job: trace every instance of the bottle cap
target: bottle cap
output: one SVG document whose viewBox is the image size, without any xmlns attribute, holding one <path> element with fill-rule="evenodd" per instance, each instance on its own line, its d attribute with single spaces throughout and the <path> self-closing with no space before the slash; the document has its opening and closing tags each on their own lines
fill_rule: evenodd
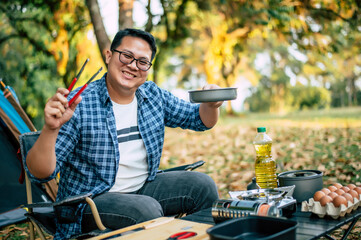
<svg viewBox="0 0 361 240">
<path fill-rule="evenodd" d="M 257 132 L 266 132 L 266 127 L 258 127 L 257 130 Z"/>
</svg>

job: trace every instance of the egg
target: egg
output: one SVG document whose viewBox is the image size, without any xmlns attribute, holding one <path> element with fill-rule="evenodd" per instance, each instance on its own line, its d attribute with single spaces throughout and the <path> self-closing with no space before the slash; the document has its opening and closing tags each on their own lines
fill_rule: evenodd
<svg viewBox="0 0 361 240">
<path fill-rule="evenodd" d="M 332 185 L 327 188 L 332 192 L 336 191 L 338 188 L 335 186 Z"/>
<path fill-rule="evenodd" d="M 326 194 L 326 195 L 330 193 L 331 192 L 328 188 L 324 188 L 320 190 Z"/>
<path fill-rule="evenodd" d="M 354 198 L 358 199 L 359 201 L 359 195 L 356 191 L 352 189 L 352 191 L 351 189 L 348 193 Z"/>
<path fill-rule="evenodd" d="M 337 187 L 339 190 L 342 186 L 342 184 L 338 183 L 334 183 L 333 186 Z"/>
<path fill-rule="evenodd" d="M 347 192 L 351 189 L 345 186 L 344 186 L 339 189 L 344 190 L 342 191 Z"/>
<path fill-rule="evenodd" d="M 347 193 L 345 193 L 341 196 L 343 196 L 348 200 L 346 201 L 350 201 L 353 205 L 354 201 L 354 200 L 351 194 Z"/>
<path fill-rule="evenodd" d="M 355 188 L 356 186 L 357 185 L 351 183 L 346 186 L 351 190 Z"/>
<path fill-rule="evenodd" d="M 337 193 L 333 192 L 329 193 L 328 196 L 329 196 L 333 199 L 338 196 L 339 196 Z"/>
<path fill-rule="evenodd" d="M 334 192 L 337 193 L 339 195 L 341 195 L 345 193 L 345 191 L 341 189 L 339 189 Z"/>
<path fill-rule="evenodd" d="M 322 206 L 324 206 L 328 203 L 332 202 L 332 198 L 331 197 L 326 195 L 327 196 L 322 197 L 320 200 L 321 207 Z"/>
<path fill-rule="evenodd" d="M 334 200 L 333 198 L 333 203 L 335 207 L 340 207 L 342 205 L 347 206 L 347 201 L 345 197 L 343 196 L 337 196 Z"/>
<path fill-rule="evenodd" d="M 313 197 L 314 201 L 320 201 L 320 199 L 326 195 L 325 193 L 321 191 L 317 191 L 314 195 Z"/>
<path fill-rule="evenodd" d="M 356 187 L 352 190 L 355 190 L 360 196 L 361 192 L 361 187 Z"/>
</svg>

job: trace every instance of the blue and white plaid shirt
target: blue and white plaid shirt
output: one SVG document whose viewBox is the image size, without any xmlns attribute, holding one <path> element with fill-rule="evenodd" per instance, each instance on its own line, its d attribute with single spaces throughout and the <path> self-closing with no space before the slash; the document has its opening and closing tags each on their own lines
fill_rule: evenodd
<svg viewBox="0 0 361 240">
<path fill-rule="evenodd" d="M 113 186 L 118 168 L 119 158 L 119 152 L 116 131 L 116 125 L 112 105 L 106 85 L 105 74 L 102 78 L 90 84 L 82 94 L 82 100 L 77 107 L 72 118 L 62 126 L 57 139 L 56 146 L 57 165 L 54 172 L 47 180 L 53 179 L 60 170 L 60 179 L 57 200 L 61 200 L 69 196 L 91 192 L 94 196 L 108 191 Z M 155 83 L 147 81 L 137 89 L 136 94 L 138 102 L 138 121 L 140 133 L 146 147 L 149 176 L 147 181 L 151 181 L 155 178 L 159 165 L 163 147 L 165 126 L 174 128 L 179 127 L 199 131 L 203 131 L 208 129 L 200 119 L 199 110 L 199 104 L 192 104 L 176 97 L 169 92 L 158 87 Z M 68 239 L 73 236 L 81 233 L 81 216 L 85 205 L 81 205 L 74 211 L 63 210 L 62 215 L 77 215 L 77 223 L 65 224 L 58 223 L 55 239 Z M 69 95 L 69 99 L 78 91 L 76 90 Z"/>
</svg>

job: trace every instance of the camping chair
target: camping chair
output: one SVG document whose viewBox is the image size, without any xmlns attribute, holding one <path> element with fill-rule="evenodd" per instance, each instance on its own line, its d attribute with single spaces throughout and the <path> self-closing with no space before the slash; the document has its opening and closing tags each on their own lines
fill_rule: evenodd
<svg viewBox="0 0 361 240">
<path fill-rule="evenodd" d="M 95 204 L 91 198 L 91 193 L 77 195 L 70 197 L 58 202 L 54 202 L 32 203 L 32 196 L 31 183 L 25 171 L 25 177 L 27 197 L 27 203 L 24 207 L 29 211 L 25 214 L 29 221 L 30 235 L 30 239 L 35 239 L 35 235 L 34 228 L 35 227 L 41 239 L 45 240 L 44 234 L 42 230 L 51 235 L 54 235 L 56 231 L 56 226 L 55 221 L 57 208 L 62 207 L 75 206 L 81 203 L 85 203 L 89 204 L 97 226 L 99 230 L 86 234 L 86 236 L 94 236 L 107 231 L 107 230 L 102 223 L 98 212 Z M 24 160 L 28 152 L 39 137 L 40 133 L 39 131 L 35 132 L 31 132 L 23 134 L 19 137 L 20 143 L 21 155 Z M 73 221 L 70 219 L 62 219 L 65 221 Z M 78 237 L 85 237 L 83 235 L 81 236 L 75 236 Z"/>
<path fill-rule="evenodd" d="M 80 238 L 98 235 L 110 231 L 102 223 L 95 204 L 91 198 L 91 194 L 82 194 L 70 197 L 58 202 L 52 202 L 34 203 L 32 202 L 31 183 L 25 171 L 25 176 L 27 199 L 28 204 L 25 206 L 29 211 L 25 214 L 29 220 L 30 238 L 33 240 L 35 236 L 34 226 L 42 239 L 45 240 L 43 230 L 49 234 L 54 236 L 56 229 L 55 219 L 56 217 L 56 208 L 64 206 L 75 206 L 80 203 L 85 203 L 89 204 L 95 221 L 97 225 L 98 229 L 90 233 L 86 233 L 75 237 Z M 35 132 L 31 132 L 23 134 L 19 137 L 21 153 L 22 158 L 25 159 L 27 153 L 32 147 L 40 135 L 40 131 Z M 199 161 L 194 163 L 158 171 L 157 173 L 173 171 L 191 171 L 201 166 L 206 162 L 203 161 Z M 183 215 L 181 214 L 175 217 L 180 217 Z M 64 220 L 69 221 L 69 218 Z"/>
</svg>

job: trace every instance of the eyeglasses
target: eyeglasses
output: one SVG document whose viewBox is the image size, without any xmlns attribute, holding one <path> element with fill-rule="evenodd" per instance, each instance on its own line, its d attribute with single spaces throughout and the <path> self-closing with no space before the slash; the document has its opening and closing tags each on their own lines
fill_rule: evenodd
<svg viewBox="0 0 361 240">
<path fill-rule="evenodd" d="M 136 65 L 140 70 L 144 71 L 148 71 L 152 65 L 152 63 L 148 61 L 140 59 L 136 59 L 135 57 L 130 54 L 126 52 L 115 50 L 117 49 L 113 49 L 111 50 L 119 53 L 119 61 L 127 65 L 132 63 L 135 59 L 136 63 Z"/>
</svg>

